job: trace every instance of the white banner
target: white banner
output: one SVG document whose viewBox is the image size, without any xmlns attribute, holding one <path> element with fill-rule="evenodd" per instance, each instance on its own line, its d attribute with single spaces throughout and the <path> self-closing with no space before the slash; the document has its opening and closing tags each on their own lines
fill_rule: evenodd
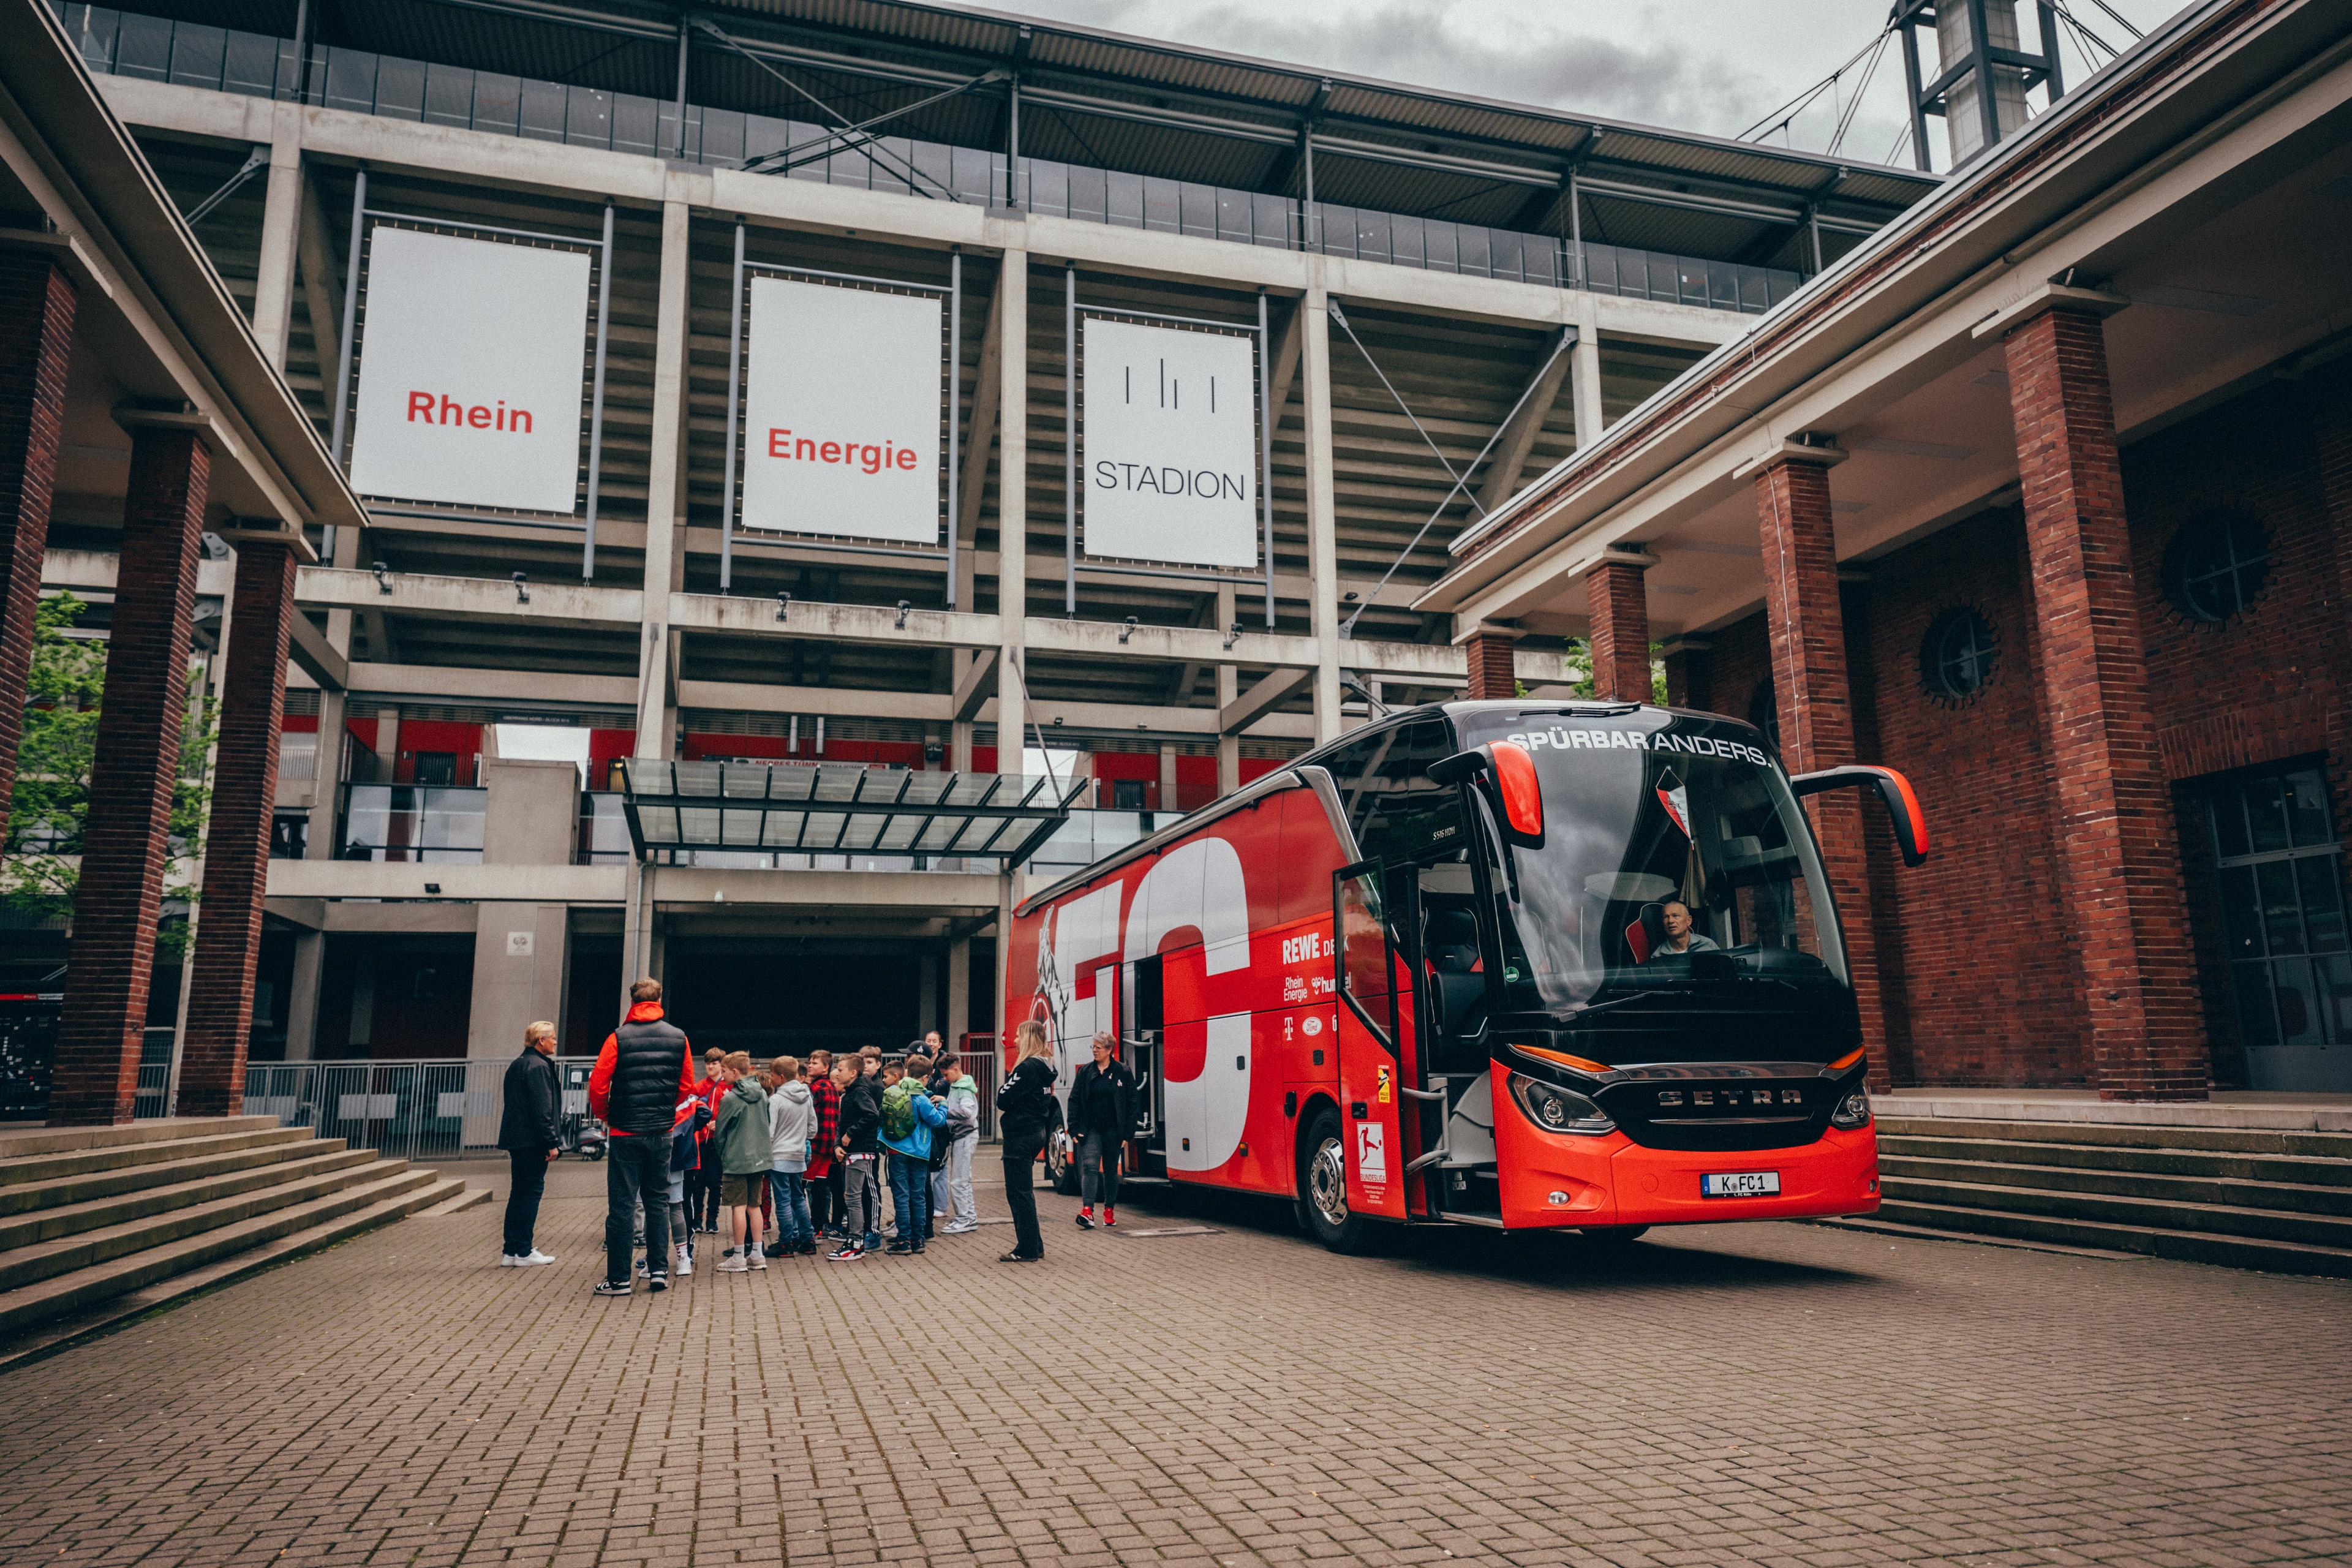
<svg viewBox="0 0 2352 1568">
<path fill-rule="evenodd" d="M 580 474 L 590 261 L 588 254 L 378 226 L 371 237 L 351 483 L 362 495 L 565 513 L 574 511 Z"/>
<path fill-rule="evenodd" d="M 1249 568 L 1258 563 L 1255 384 L 1252 338 L 1176 329 L 1089 317 L 1082 325 L 1085 548 L 1089 556 Z"/>
<path fill-rule="evenodd" d="M 942 307 L 938 297 L 897 294 L 757 276 L 751 280 L 743 448 L 742 525 L 752 528 L 857 536 L 936 545 L 941 537 L 940 444 L 944 389 Z"/>
</svg>

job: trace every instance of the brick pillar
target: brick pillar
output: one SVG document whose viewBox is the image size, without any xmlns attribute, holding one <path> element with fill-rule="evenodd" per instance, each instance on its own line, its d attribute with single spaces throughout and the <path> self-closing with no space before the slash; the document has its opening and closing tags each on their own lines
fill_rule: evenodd
<svg viewBox="0 0 2352 1568">
<path fill-rule="evenodd" d="M 198 435 L 187 429 L 142 426 L 134 430 L 118 579 L 107 654 L 105 697 L 100 718 L 49 1113 L 52 1125 L 119 1123 L 131 1120 L 160 917 L 169 809 L 179 768 L 198 541 L 207 490 L 210 454 Z"/>
<path fill-rule="evenodd" d="M 1784 763 L 1791 774 L 1858 761 L 1828 479 L 1830 462 L 1784 455 L 1769 463 L 1755 478 L 1766 592 L 1767 622 Z M 1888 1088 L 1887 1023 L 1879 975 L 1862 795 L 1841 788 L 1805 801 L 1838 910 L 1874 1088 Z"/>
<path fill-rule="evenodd" d="M 1712 639 L 1699 637 L 1684 637 L 1674 639 L 1661 651 L 1667 689 L 1668 705 L 1700 710 L 1713 710 L 1710 654 Z"/>
<path fill-rule="evenodd" d="M 1473 700 L 1513 699 L 1517 695 L 1515 653 L 1517 634 L 1506 628 L 1480 627 L 1465 643 L 1469 676 L 1468 696 Z"/>
<path fill-rule="evenodd" d="M 272 827 L 296 563 L 287 544 L 249 539 L 239 541 L 201 901 L 179 1078 L 177 1114 L 234 1116 L 241 1108 Z"/>
<path fill-rule="evenodd" d="M 1653 699 L 1650 643 L 1643 563 L 1605 558 L 1586 578 L 1591 654 L 1597 698 L 1606 700 L 1646 702 Z"/>
<path fill-rule="evenodd" d="M 5 827 L 12 799 L 41 575 L 64 414 L 65 384 L 76 300 L 72 284 L 46 255 L 32 249 L 0 250 L 0 827 Z"/>
<path fill-rule="evenodd" d="M 2051 742 L 2057 836 L 2090 1026 L 2092 1063 L 2103 1099 L 2193 1100 L 2206 1097 L 2210 1062 L 2194 979 L 2176 826 L 2153 714 L 2124 502 L 2101 319 L 2089 310 L 2049 310 L 2010 331 L 2005 345 L 2040 651 L 2041 692 Z"/>
</svg>

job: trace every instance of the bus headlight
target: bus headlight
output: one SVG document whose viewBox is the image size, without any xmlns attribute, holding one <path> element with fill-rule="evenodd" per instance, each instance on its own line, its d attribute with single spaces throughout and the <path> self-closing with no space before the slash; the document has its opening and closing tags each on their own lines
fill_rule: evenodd
<svg viewBox="0 0 2352 1568">
<path fill-rule="evenodd" d="M 1871 1120 L 1871 1110 L 1866 1090 L 1857 1088 L 1842 1100 L 1830 1117 L 1831 1125 L 1841 1130 L 1854 1130 L 1868 1125 Z"/>
<path fill-rule="evenodd" d="M 1521 1074 L 1512 1075 L 1511 1089 L 1531 1122 L 1548 1131 L 1597 1136 L 1615 1131 L 1613 1120 L 1589 1097 Z"/>
</svg>

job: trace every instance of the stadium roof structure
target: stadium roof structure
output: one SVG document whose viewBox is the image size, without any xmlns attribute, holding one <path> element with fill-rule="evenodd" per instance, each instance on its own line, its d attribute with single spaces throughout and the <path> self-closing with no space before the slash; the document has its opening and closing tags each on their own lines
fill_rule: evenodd
<svg viewBox="0 0 2352 1568">
<path fill-rule="evenodd" d="M 810 116 L 813 100 L 880 133 L 1000 151 L 1016 137 L 1022 155 L 1271 194 L 1302 195 L 1309 161 L 1318 201 L 1538 233 L 1751 264 L 1811 268 L 1814 225 L 1827 261 L 1940 184 L 1933 174 L 1265 60 L 999 12 L 891 0 L 725 0 L 690 8 L 626 0 L 370 0 L 370 5 L 311 6 L 316 42 L 757 113 Z M 293 37 L 298 0 L 147 0 L 131 9 Z"/>
</svg>

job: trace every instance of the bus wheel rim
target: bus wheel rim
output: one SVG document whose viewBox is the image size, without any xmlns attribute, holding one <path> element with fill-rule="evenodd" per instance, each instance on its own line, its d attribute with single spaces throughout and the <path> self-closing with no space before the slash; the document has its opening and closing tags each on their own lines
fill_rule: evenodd
<svg viewBox="0 0 2352 1568">
<path fill-rule="evenodd" d="M 1343 1226 L 1349 1218 L 1341 1145 L 1337 1139 L 1327 1139 L 1318 1148 L 1311 1165 L 1310 1177 L 1311 1200 L 1323 1219 L 1334 1228 Z"/>
</svg>

